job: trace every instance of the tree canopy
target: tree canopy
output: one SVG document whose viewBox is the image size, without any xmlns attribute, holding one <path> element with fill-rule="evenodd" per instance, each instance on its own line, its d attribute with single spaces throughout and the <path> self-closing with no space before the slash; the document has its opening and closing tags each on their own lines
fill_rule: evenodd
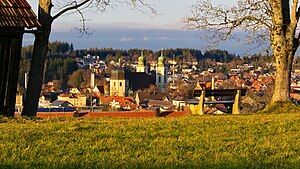
<svg viewBox="0 0 300 169">
<path fill-rule="evenodd" d="M 248 44 L 256 44 L 258 47 L 265 43 L 270 43 L 267 45 L 273 49 L 271 50 L 276 62 L 276 79 L 275 86 L 271 102 L 273 104 L 277 102 L 288 101 L 290 98 L 290 82 L 292 63 L 295 53 L 299 46 L 299 36 L 296 31 L 298 27 L 299 17 L 299 0 L 288 0 L 284 1 L 280 0 L 240 0 L 235 6 L 229 7 L 222 5 L 213 5 L 210 0 L 205 0 L 203 1 L 198 1 L 198 3 L 192 7 L 192 16 L 184 18 L 184 21 L 189 29 L 199 29 L 207 32 L 205 39 L 210 40 L 213 44 L 217 44 L 222 41 L 232 38 L 245 41 L 246 37 Z M 237 37 L 234 31 L 238 30 L 244 30 L 247 34 L 243 37 Z"/>
</svg>

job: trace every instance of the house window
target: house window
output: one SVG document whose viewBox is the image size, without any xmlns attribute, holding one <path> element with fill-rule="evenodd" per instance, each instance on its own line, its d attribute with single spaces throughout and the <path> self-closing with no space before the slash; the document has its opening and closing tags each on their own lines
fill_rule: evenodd
<svg viewBox="0 0 300 169">
<path fill-rule="evenodd" d="M 159 78 L 158 81 L 160 84 L 161 80 L 161 76 L 157 77 Z"/>
<path fill-rule="evenodd" d="M 120 88 L 122 86 L 122 82 L 120 82 Z"/>
<path fill-rule="evenodd" d="M 114 82 L 114 86 L 116 86 L 116 82 Z"/>
</svg>

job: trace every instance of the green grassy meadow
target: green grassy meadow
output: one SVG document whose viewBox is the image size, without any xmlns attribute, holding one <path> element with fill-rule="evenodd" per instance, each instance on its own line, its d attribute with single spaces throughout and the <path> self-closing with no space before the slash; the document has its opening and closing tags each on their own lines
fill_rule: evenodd
<svg viewBox="0 0 300 169">
<path fill-rule="evenodd" d="M 127 168 L 300 168 L 300 113 L 290 113 L 288 114 L 271 114 L 212 116 L 214 115 L 196 116 L 189 116 L 177 118 L 152 118 L 142 119 L 108 118 L 91 118 L 87 119 L 75 118 L 62 118 L 50 119 L 0 118 L 0 168 Z"/>
</svg>

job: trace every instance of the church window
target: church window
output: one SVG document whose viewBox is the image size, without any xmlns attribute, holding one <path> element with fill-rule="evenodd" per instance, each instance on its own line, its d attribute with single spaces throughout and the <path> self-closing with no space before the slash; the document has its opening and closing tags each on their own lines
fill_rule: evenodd
<svg viewBox="0 0 300 169">
<path fill-rule="evenodd" d="M 120 88 L 122 86 L 122 82 L 120 82 Z"/>
<path fill-rule="evenodd" d="M 114 82 L 114 86 L 116 86 L 116 82 Z"/>
</svg>

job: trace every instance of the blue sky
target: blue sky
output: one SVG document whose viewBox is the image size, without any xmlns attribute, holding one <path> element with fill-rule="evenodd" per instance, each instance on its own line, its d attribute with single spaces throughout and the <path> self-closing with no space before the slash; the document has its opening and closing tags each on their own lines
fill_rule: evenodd
<svg viewBox="0 0 300 169">
<path fill-rule="evenodd" d="M 106 11 L 102 12 L 96 12 L 93 10 L 84 11 L 85 16 L 88 20 L 86 23 L 93 34 L 79 38 L 77 33 L 74 29 L 74 27 L 80 27 L 81 24 L 79 14 L 71 14 L 62 16 L 54 22 L 52 31 L 50 41 L 58 40 L 73 43 L 75 48 L 106 47 L 120 48 L 124 49 L 133 48 L 141 48 L 157 50 L 164 48 L 196 48 L 205 51 L 207 44 L 200 39 L 201 34 L 200 31 L 188 31 L 183 29 L 184 25 L 181 21 L 182 18 L 191 14 L 190 9 L 191 5 L 196 4 L 198 0 L 145 0 L 154 6 L 158 14 L 154 16 L 146 9 L 142 12 L 136 10 L 132 10 L 132 7 L 125 4 L 114 4 L 108 7 Z M 219 48 L 227 50 L 231 53 L 234 53 L 242 55 L 247 54 L 247 50 L 245 46 L 238 46 L 236 42 L 231 41 L 220 44 Z M 26 35 L 23 44 L 26 45 L 31 44 L 33 37 Z M 28 1 L 36 12 L 37 10 L 37 0 L 28 0 Z M 226 5 L 231 5 L 236 3 L 236 0 L 226 1 Z M 63 0 L 53 0 L 53 4 L 56 5 Z M 212 0 L 213 3 L 218 4 L 223 2 L 220 0 Z M 55 7 L 53 11 L 58 10 Z"/>
</svg>

